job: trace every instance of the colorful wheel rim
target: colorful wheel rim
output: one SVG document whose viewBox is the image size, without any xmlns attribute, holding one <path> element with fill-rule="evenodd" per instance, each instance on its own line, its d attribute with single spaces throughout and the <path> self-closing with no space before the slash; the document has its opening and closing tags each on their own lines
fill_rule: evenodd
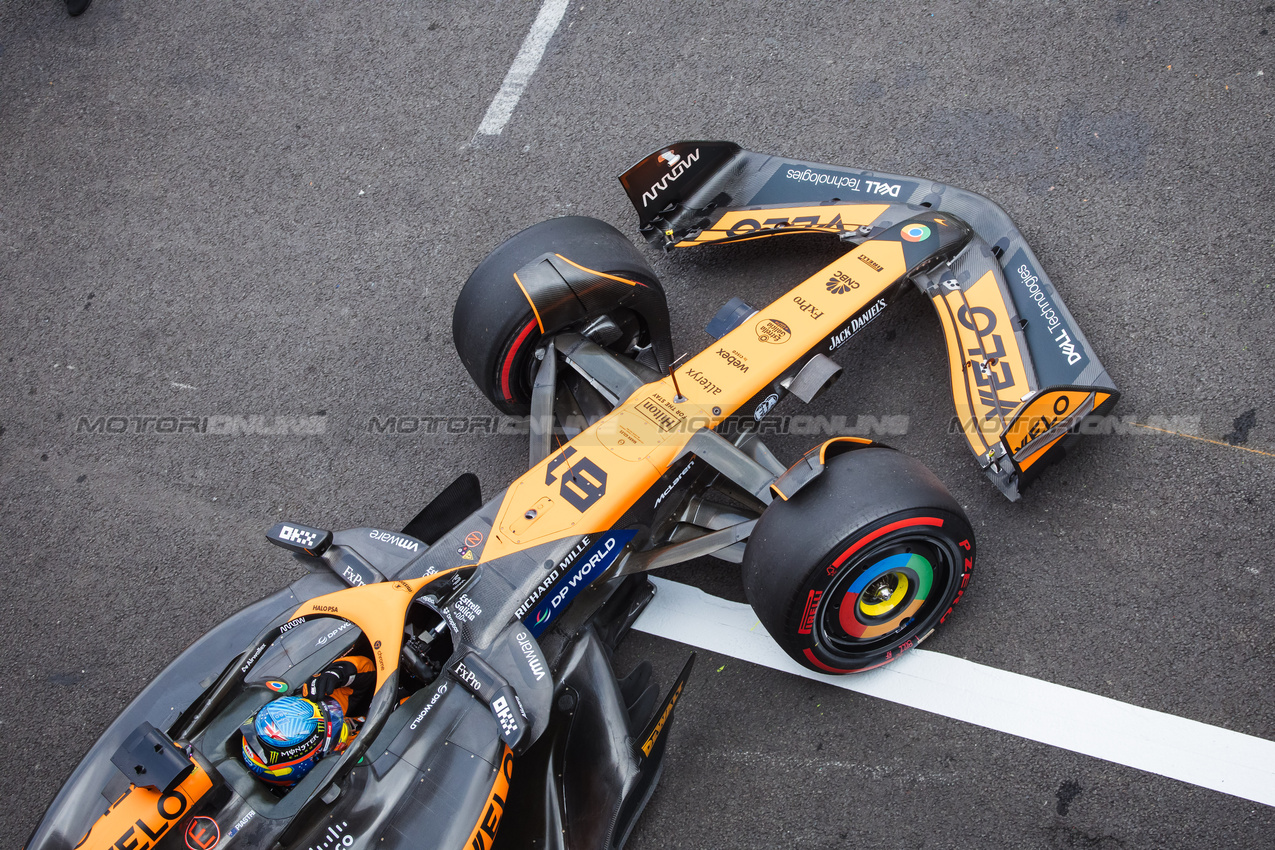
<svg viewBox="0 0 1275 850">
<path fill-rule="evenodd" d="M 818 640 L 834 652 L 852 655 L 871 653 L 928 619 L 933 608 L 931 597 L 938 598 L 956 574 L 956 556 L 943 541 L 926 534 L 912 533 L 901 539 L 897 536 L 848 560 L 825 597 L 826 601 L 818 617 Z"/>
<path fill-rule="evenodd" d="M 902 601 L 907 597 L 912 585 L 905 573 L 895 570 L 883 575 L 868 585 L 859 595 L 856 614 L 869 618 L 880 618 L 897 609 Z M 880 601 L 874 602 L 868 601 L 874 599 Z"/>
<path fill-rule="evenodd" d="M 858 575 L 847 589 L 840 608 L 838 620 L 842 630 L 850 637 L 860 639 L 876 638 L 896 631 L 905 625 L 923 606 L 933 585 L 934 567 L 930 560 L 916 552 L 902 552 L 889 555 L 871 564 Z"/>
</svg>

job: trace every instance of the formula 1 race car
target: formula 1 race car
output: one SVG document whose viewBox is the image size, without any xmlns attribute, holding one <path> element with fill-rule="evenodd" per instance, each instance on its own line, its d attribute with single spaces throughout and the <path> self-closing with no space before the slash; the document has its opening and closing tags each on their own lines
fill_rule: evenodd
<svg viewBox="0 0 1275 850">
<path fill-rule="evenodd" d="M 302 579 L 236 614 L 191 646 L 122 713 L 76 768 L 27 843 L 28 850 L 117 850 L 247 848 L 616 848 L 623 845 L 658 778 L 672 716 L 695 656 L 665 691 L 656 687 L 649 662 L 620 677 L 611 653 L 655 593 L 647 571 L 707 555 L 741 564 L 745 593 L 763 626 L 794 660 L 819 672 L 850 673 L 884 664 L 927 638 L 961 600 L 975 561 L 975 538 L 962 508 L 922 464 L 872 440 L 836 436 L 786 466 L 761 442 L 757 427 L 787 395 L 810 403 L 841 371 L 830 357 L 912 283 L 933 302 L 946 338 L 954 401 L 968 441 L 986 475 L 1011 499 L 1071 439 L 1081 418 L 1114 405 L 1118 393 L 1020 234 L 1000 208 L 977 195 L 921 180 L 758 155 L 724 142 L 684 142 L 660 148 L 621 176 L 647 239 L 668 249 L 800 233 L 834 234 L 849 247 L 836 261 L 759 310 L 732 298 L 707 325 L 716 342 L 682 364 L 674 363 L 665 293 L 644 256 L 612 226 L 570 216 L 533 225 L 497 247 L 468 278 L 455 307 L 453 332 L 460 359 L 483 393 L 503 412 L 530 416 L 530 470 L 485 504 L 473 474 L 462 474 L 400 531 L 366 528 L 335 532 L 287 521 L 266 534 L 309 569 Z M 279 695 L 298 692 L 314 674 L 360 645 L 374 663 L 374 694 L 356 738 L 285 790 L 266 785 L 244 765 L 243 723 Z"/>
</svg>

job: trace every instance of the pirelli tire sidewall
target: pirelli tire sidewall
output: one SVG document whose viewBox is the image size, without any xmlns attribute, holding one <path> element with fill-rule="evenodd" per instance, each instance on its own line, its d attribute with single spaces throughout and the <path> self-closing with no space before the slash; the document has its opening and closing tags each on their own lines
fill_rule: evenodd
<svg viewBox="0 0 1275 850">
<path fill-rule="evenodd" d="M 790 656 L 805 667 L 825 673 L 855 673 L 887 663 L 918 644 L 949 617 L 969 583 L 976 555 L 973 532 L 964 512 L 937 478 L 917 460 L 885 447 L 867 447 L 831 458 L 823 472 L 787 501 L 777 500 L 768 506 L 749 539 L 743 561 L 745 594 L 763 625 Z M 886 609 L 879 619 L 865 618 L 854 608 L 881 575 L 887 580 L 901 576 L 893 609 L 886 601 L 875 607 Z"/>
<path fill-rule="evenodd" d="M 540 326 L 527 298 L 514 278 L 515 272 L 546 252 L 556 252 L 585 267 L 646 284 L 662 302 L 664 292 L 652 269 L 634 245 L 612 226 L 595 218 L 570 216 L 546 220 L 520 231 L 495 248 L 473 271 L 459 293 L 453 312 L 453 342 L 463 364 L 482 393 L 505 414 L 524 415 L 529 412 L 533 354 L 541 338 Z M 667 306 L 663 320 L 667 324 Z"/>
</svg>

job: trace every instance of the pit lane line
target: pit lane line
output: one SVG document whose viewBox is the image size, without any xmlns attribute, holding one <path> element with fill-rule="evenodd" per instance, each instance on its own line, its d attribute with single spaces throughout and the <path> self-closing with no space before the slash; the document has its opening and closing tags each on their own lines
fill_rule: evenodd
<svg viewBox="0 0 1275 850">
<path fill-rule="evenodd" d="M 658 593 L 634 625 L 640 631 L 845 689 L 1178 780 L 1267 805 L 1275 805 L 1275 742 L 1239 733 L 931 651 L 914 649 L 882 668 L 850 676 L 831 676 L 810 671 L 789 659 L 760 624 L 749 606 L 724 600 L 687 585 L 652 577 Z"/>
<path fill-rule="evenodd" d="M 544 52 L 565 13 L 569 0 L 545 0 L 504 79 L 501 87 L 489 107 L 475 135 L 499 135 L 505 126 L 542 58 Z"/>
</svg>

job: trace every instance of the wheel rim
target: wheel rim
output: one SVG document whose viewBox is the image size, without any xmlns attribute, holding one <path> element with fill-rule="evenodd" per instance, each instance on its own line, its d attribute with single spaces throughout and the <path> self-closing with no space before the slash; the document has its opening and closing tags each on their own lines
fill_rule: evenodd
<svg viewBox="0 0 1275 850">
<path fill-rule="evenodd" d="M 818 641 L 839 655 L 854 656 L 873 653 L 924 626 L 930 619 L 956 571 L 957 555 L 951 551 L 949 542 L 922 532 L 885 539 L 841 565 L 840 573 L 824 596 L 827 601 L 817 617 Z M 831 569 L 840 558 L 830 560 Z"/>
<path fill-rule="evenodd" d="M 525 326 L 510 341 L 498 359 L 494 376 L 496 389 L 502 396 L 506 404 L 517 406 L 528 405 L 539 362 L 533 355 L 542 340 L 538 320 L 532 315 Z M 647 333 L 636 314 L 627 308 L 620 307 L 608 314 L 625 333 L 616 343 L 602 346 L 615 353 L 623 354 L 629 346 L 639 344 Z M 575 325 L 562 330 L 575 330 Z"/>
</svg>

